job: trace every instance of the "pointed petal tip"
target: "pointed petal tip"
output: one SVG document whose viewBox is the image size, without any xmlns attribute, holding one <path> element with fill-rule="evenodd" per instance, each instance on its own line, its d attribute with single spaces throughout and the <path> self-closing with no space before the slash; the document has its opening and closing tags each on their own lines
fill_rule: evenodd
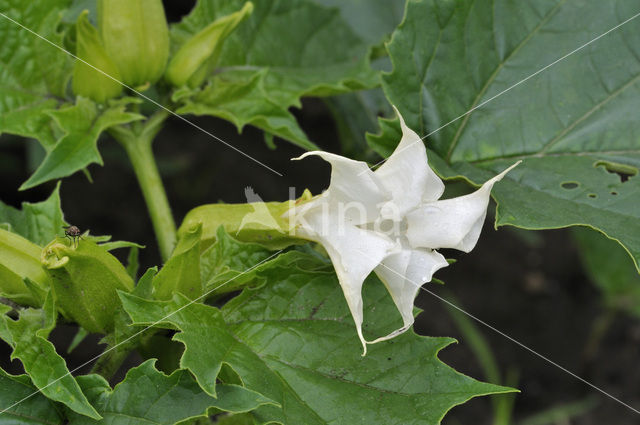
<svg viewBox="0 0 640 425">
<path fill-rule="evenodd" d="M 365 341 L 366 344 L 374 344 L 392 339 L 402 334 L 408 330 L 409 329 L 410 329 L 413 324 L 413 321 L 412 323 L 396 330 L 383 337 L 380 337 L 372 341 Z"/>
<path fill-rule="evenodd" d="M 365 357 L 367 353 L 367 342 L 364 337 L 362 333 L 362 331 L 360 327 L 359 326 L 357 330 L 358 332 L 358 336 L 360 340 L 363 347 L 363 352 L 361 355 L 361 357 Z"/>
<path fill-rule="evenodd" d="M 297 157 L 291 158 L 290 160 L 294 161 L 301 160 L 309 156 L 314 155 L 318 155 L 320 151 L 308 151 L 310 152 L 305 152 L 305 153 Z"/>
<path fill-rule="evenodd" d="M 518 161 L 510 166 L 509 167 L 499 174 L 500 178 L 501 178 L 521 163 L 522 163 L 522 160 L 518 160 Z"/>
<path fill-rule="evenodd" d="M 523 162 L 523 160 L 519 160 L 505 170 L 503 173 L 507 173 L 508 172 Z"/>
<path fill-rule="evenodd" d="M 400 122 L 402 132 L 404 135 L 407 129 L 408 131 L 408 127 L 407 127 L 404 119 L 397 107 L 394 105 L 392 105 L 392 107 L 396 115 Z"/>
<path fill-rule="evenodd" d="M 518 160 L 517 162 L 513 164 L 503 171 L 486 182 L 485 185 L 487 185 L 491 186 L 495 183 L 499 181 L 510 171 L 521 163 L 522 163 L 522 160 Z"/>
</svg>

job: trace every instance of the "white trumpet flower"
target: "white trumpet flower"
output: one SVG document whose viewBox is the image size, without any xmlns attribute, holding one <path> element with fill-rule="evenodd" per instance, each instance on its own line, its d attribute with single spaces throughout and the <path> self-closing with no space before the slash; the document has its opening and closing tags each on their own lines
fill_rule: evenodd
<svg viewBox="0 0 640 425">
<path fill-rule="evenodd" d="M 295 206 L 286 213 L 296 235 L 320 243 L 326 250 L 333 264 L 355 324 L 366 355 L 367 345 L 390 339 L 406 331 L 414 323 L 413 304 L 421 283 L 429 282 L 437 270 L 448 265 L 447 260 L 435 249 L 451 247 L 468 253 L 477 242 L 486 214 L 492 187 L 519 162 L 489 180 L 473 193 L 451 199 L 439 200 L 444 190 L 444 184 L 428 165 L 426 150 L 421 138 L 405 124 L 397 109 L 403 136 L 396 149 L 383 165 L 374 172 L 365 163 L 322 151 L 308 152 L 296 159 L 302 159 L 312 155 L 319 156 L 332 165 L 330 186 L 322 194 L 299 206 Z M 363 308 L 361 291 L 364 280 L 373 270 L 388 290 L 403 319 L 403 327 L 370 342 L 362 334 Z"/>
</svg>

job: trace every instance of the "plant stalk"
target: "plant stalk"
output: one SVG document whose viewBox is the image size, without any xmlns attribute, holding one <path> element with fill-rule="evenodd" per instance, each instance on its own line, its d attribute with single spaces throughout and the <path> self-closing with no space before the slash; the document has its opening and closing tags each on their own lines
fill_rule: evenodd
<svg viewBox="0 0 640 425">
<path fill-rule="evenodd" d="M 152 143 L 168 115 L 166 111 L 159 111 L 150 117 L 138 131 L 134 131 L 122 126 L 114 127 L 109 131 L 115 139 L 119 141 L 126 151 L 135 173 L 144 197 L 154 229 L 163 261 L 167 261 L 176 243 L 176 227 L 161 178 L 155 160 L 152 149 Z"/>
</svg>

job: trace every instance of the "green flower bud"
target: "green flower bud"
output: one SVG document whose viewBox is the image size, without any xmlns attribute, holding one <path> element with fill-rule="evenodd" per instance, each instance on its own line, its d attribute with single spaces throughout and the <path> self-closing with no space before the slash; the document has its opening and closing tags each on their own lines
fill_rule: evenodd
<svg viewBox="0 0 640 425">
<path fill-rule="evenodd" d="M 168 65 L 165 76 L 168 82 L 176 86 L 181 86 L 187 84 L 192 87 L 199 86 L 214 68 L 222 46 L 223 42 L 242 21 L 253 12 L 253 3 L 247 1 L 242 9 L 232 14 L 219 18 L 186 41 L 175 54 Z"/>
<path fill-rule="evenodd" d="M 77 41 L 76 56 L 91 65 L 118 80 L 121 78 L 115 63 L 108 56 L 101 42 L 97 29 L 91 25 L 88 19 L 88 11 L 84 10 L 79 16 L 76 25 L 76 37 Z M 74 65 L 72 87 L 75 94 L 87 97 L 97 102 L 103 103 L 108 99 L 116 97 L 121 94 L 123 86 L 118 82 L 97 71 L 80 60 L 76 60 Z"/>
<path fill-rule="evenodd" d="M 297 201 L 275 202 L 255 202 L 244 204 L 209 204 L 196 207 L 187 213 L 178 231 L 178 238 L 188 237 L 190 230 L 202 223 L 202 232 L 200 248 L 202 252 L 215 242 L 218 228 L 221 225 L 227 233 L 240 241 L 257 243 L 271 249 L 281 249 L 296 244 L 308 242 L 295 236 L 291 230 L 289 221 L 286 214 L 292 206 L 301 204 L 311 199 L 310 191 L 305 191 Z"/>
<path fill-rule="evenodd" d="M 125 84 L 136 87 L 155 83 L 163 74 L 169 54 L 169 34 L 163 6 L 161 0 L 98 0 L 98 25 L 107 54 L 111 57 L 119 69 L 122 80 Z"/>
<path fill-rule="evenodd" d="M 46 272 L 42 267 L 40 261 L 41 248 L 21 236 L 0 228 L 0 295 L 21 304 L 33 306 L 41 306 L 40 294 L 51 284 Z M 25 279 L 31 280 L 32 289 L 25 284 Z"/>
<path fill-rule="evenodd" d="M 162 300 L 170 300 L 175 292 L 179 292 L 191 299 L 195 299 L 202 294 L 202 288 L 200 272 L 200 253 L 201 225 L 199 224 L 193 228 L 187 230 L 180 239 L 170 258 L 153 280 L 154 294 L 154 298 Z"/>
<path fill-rule="evenodd" d="M 120 303 L 116 290 L 132 291 L 134 283 L 124 267 L 116 258 L 103 248 L 90 241 L 83 240 L 75 247 L 63 238 L 58 238 L 44 248 L 42 252 L 41 261 L 45 267 L 51 279 L 52 289 L 56 304 L 62 313 L 75 321 L 90 332 L 107 333 L 113 329 L 115 313 Z"/>
</svg>

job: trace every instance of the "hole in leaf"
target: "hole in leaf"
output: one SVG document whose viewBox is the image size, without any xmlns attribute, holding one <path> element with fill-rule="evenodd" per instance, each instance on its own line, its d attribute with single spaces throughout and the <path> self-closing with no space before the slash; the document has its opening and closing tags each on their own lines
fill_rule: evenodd
<svg viewBox="0 0 640 425">
<path fill-rule="evenodd" d="M 607 161 L 601 160 L 594 163 L 594 167 L 603 166 L 607 172 L 611 173 L 616 174 L 620 177 L 620 181 L 623 182 L 627 181 L 629 178 L 634 176 L 638 174 L 638 168 L 625 164 Z"/>
<path fill-rule="evenodd" d="M 562 188 L 570 190 L 576 188 L 580 185 L 576 182 L 563 182 L 561 185 Z"/>
<path fill-rule="evenodd" d="M 588 194 L 588 197 L 591 198 L 596 198 L 597 196 L 596 194 L 592 193 Z"/>
</svg>

